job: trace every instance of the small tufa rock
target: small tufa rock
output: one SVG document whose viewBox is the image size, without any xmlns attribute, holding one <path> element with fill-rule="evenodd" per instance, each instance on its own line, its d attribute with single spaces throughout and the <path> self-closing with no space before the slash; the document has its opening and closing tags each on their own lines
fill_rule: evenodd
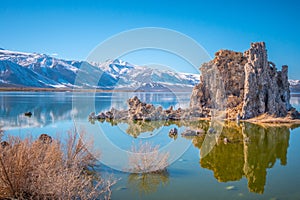
<svg viewBox="0 0 300 200">
<path fill-rule="evenodd" d="M 48 144 L 52 143 L 52 137 L 46 134 L 41 134 L 38 139 L 40 141 L 45 144 Z"/>
<path fill-rule="evenodd" d="M 178 134 L 178 132 L 177 128 L 173 127 L 175 128 L 170 129 L 169 133 L 169 137 L 174 138 L 176 138 Z"/>
<path fill-rule="evenodd" d="M 24 115 L 28 117 L 31 117 L 32 116 L 32 112 L 25 112 Z"/>
<path fill-rule="evenodd" d="M 96 117 L 95 112 L 91 112 L 88 117 L 90 119 L 96 119 Z"/>
<path fill-rule="evenodd" d="M 5 148 L 9 146 L 9 143 L 7 141 L 3 141 L 0 143 L 1 147 L 1 148 Z"/>
<path fill-rule="evenodd" d="M 108 119 L 113 119 L 114 117 L 113 113 L 111 111 L 107 111 L 105 114 L 105 117 Z"/>
<path fill-rule="evenodd" d="M 105 119 L 106 117 L 106 115 L 102 112 L 100 113 L 96 116 L 96 119 L 101 120 L 101 119 Z"/>
<path fill-rule="evenodd" d="M 183 114 L 188 111 L 186 111 L 182 109 L 174 110 L 173 106 L 165 110 L 160 106 L 156 108 L 154 105 L 145 103 L 141 101 L 135 96 L 127 101 L 128 103 L 129 108 L 128 113 L 128 118 L 134 120 L 154 121 L 157 120 L 178 120 L 183 119 L 181 118 L 186 115 Z M 114 116 L 119 119 L 121 117 Z"/>
</svg>

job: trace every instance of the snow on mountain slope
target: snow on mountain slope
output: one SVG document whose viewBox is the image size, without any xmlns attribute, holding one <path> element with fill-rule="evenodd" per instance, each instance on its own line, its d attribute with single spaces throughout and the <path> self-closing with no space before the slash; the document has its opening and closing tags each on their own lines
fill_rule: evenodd
<svg viewBox="0 0 300 200">
<path fill-rule="evenodd" d="M 300 80 L 289 80 L 290 85 L 293 86 L 300 85 Z"/>
<path fill-rule="evenodd" d="M 0 60 L 7 60 L 17 64 L 34 72 L 50 79 L 59 83 L 60 84 L 72 84 L 74 81 L 74 77 L 76 77 L 77 68 L 67 62 L 66 61 L 50 57 L 46 55 L 42 54 L 29 53 L 15 52 L 5 50 L 0 52 Z"/>
<path fill-rule="evenodd" d="M 25 87 L 23 86 L 32 87 L 47 87 L 51 86 L 56 87 L 62 86 L 61 85 L 54 81 L 45 77 L 41 76 L 33 71 L 23 67 L 17 64 L 7 60 L 5 60 L 0 62 L 0 78 L 1 82 L 0 85 L 5 85 L 9 87 L 14 87 L 12 86 L 19 87 Z"/>
<path fill-rule="evenodd" d="M 88 63 L 84 61 L 69 61 L 48 56 L 49 55 L 34 53 L 27 53 L 4 50 L 0 50 L 0 87 L 74 87 L 88 87 L 106 89 L 135 89 L 141 87 L 148 88 L 152 85 L 155 85 L 154 89 L 159 89 L 172 86 L 181 87 L 186 87 L 190 88 L 199 82 L 199 75 L 183 73 L 179 73 L 169 70 L 162 70 L 150 68 L 143 66 L 136 66 L 120 60 L 108 60 L 102 64 Z M 78 85 L 74 85 L 79 71 L 82 76 L 77 81 Z M 99 83 L 93 86 L 89 83 Z M 84 65 L 84 71 L 82 70 Z"/>
<path fill-rule="evenodd" d="M 113 75 L 118 80 L 117 87 L 122 88 L 131 87 L 129 88 L 134 88 L 142 86 L 148 83 L 158 83 L 164 86 L 177 85 L 183 87 L 192 87 L 199 82 L 199 75 L 197 74 L 179 73 L 174 71 L 168 70 L 162 70 L 151 68 L 144 66 L 135 66 L 117 59 L 115 60 L 109 60 L 106 62 L 98 65 L 98 67 L 104 71 Z"/>
<path fill-rule="evenodd" d="M 1 79 L 0 86 L 6 86 L 3 84 L 7 82 L 16 86 L 39 87 L 78 87 L 74 85 L 77 74 L 80 70 L 80 68 L 83 64 L 87 71 L 81 73 L 82 75 L 81 79 L 77 83 L 82 87 L 97 87 L 105 89 L 111 89 L 115 84 L 116 80 L 111 76 L 102 71 L 97 67 L 93 66 L 86 62 L 72 61 L 68 61 L 51 57 L 44 54 L 28 53 L 16 52 L 4 50 L 0 50 L 0 64 L 7 66 L 7 68 L 11 64 L 14 64 L 11 68 L 16 68 L 15 65 L 19 66 L 18 70 L 26 72 L 23 74 L 20 72 L 18 75 L 19 78 L 13 77 L 9 77 L 13 74 L 9 73 L 6 73 L 6 76 L 2 76 Z M 31 78 L 31 82 L 23 82 L 30 79 L 26 77 L 31 77 L 27 74 L 35 74 L 34 78 Z M 95 86 L 91 86 L 87 84 L 91 80 L 94 82 L 99 83 Z M 4 70 L 1 69 L 0 73 L 4 73 L 5 70 L 10 70 L 2 68 Z M 100 81 L 97 80 L 99 75 L 103 75 L 102 76 Z M 42 82 L 43 84 L 39 83 Z"/>
<path fill-rule="evenodd" d="M 296 93 L 300 92 L 300 80 L 289 80 L 290 86 L 291 93 L 292 92 L 298 92 Z"/>
</svg>

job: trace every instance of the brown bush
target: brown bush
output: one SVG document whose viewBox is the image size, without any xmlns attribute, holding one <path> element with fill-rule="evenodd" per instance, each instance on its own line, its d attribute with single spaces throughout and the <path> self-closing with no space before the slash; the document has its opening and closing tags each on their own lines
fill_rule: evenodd
<svg viewBox="0 0 300 200">
<path fill-rule="evenodd" d="M 133 173 L 151 173 L 155 172 L 159 173 L 165 170 L 168 165 L 169 153 L 167 152 L 159 152 L 159 145 L 153 145 L 148 142 L 144 142 L 146 143 L 141 143 L 138 145 L 133 145 L 131 151 L 132 152 L 129 156 L 129 166 L 130 166 L 129 170 Z"/>
<path fill-rule="evenodd" d="M 21 139 L 18 137 L 9 136 L 7 142 L 9 145 L 0 148 L 0 199 L 4 198 L 31 199 L 109 199 L 111 194 L 111 187 L 116 181 L 111 177 L 106 180 L 91 168 L 95 165 L 96 161 L 92 155 L 88 150 L 82 139 L 77 136 L 79 135 L 75 132 L 69 132 L 66 142 L 62 142 L 54 139 L 50 143 L 46 143 L 40 140 L 35 141 L 30 138 Z M 0 139 L 1 142 L 1 134 Z"/>
</svg>

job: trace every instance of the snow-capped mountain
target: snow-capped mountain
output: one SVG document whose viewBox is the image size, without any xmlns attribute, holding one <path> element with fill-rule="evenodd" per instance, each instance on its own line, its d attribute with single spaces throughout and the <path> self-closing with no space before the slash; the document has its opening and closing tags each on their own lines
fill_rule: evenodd
<svg viewBox="0 0 300 200">
<path fill-rule="evenodd" d="M 84 65 L 89 71 L 82 72 L 83 76 L 77 81 L 78 85 L 83 86 L 87 83 L 97 75 L 102 73 L 102 79 L 106 81 L 99 81 L 99 84 L 91 87 L 110 88 L 114 85 L 116 81 L 114 78 L 107 74 L 97 67 L 86 62 L 72 61 L 68 61 L 51 57 L 45 54 L 29 53 L 16 52 L 4 50 L 0 50 L 0 86 L 17 87 L 41 87 L 58 88 L 79 87 L 74 84 L 77 74 L 80 70 L 80 67 Z"/>
<path fill-rule="evenodd" d="M 300 92 L 300 80 L 289 80 L 290 86 L 291 93 L 292 92 Z"/>
<path fill-rule="evenodd" d="M 180 73 L 169 70 L 162 70 L 150 68 L 143 66 L 137 66 L 117 59 L 115 60 L 109 60 L 103 63 L 90 63 L 83 61 L 71 61 L 55 58 L 44 54 L 32 53 L 27 53 L 11 51 L 0 49 L 0 87 L 32 87 L 55 88 L 69 88 L 73 87 L 78 88 L 83 88 L 118 89 L 137 89 L 141 87 L 151 89 L 159 89 L 166 87 L 184 88 L 188 87 L 191 88 L 199 82 L 199 75 L 195 74 Z M 81 74 L 80 79 L 75 80 L 79 72 Z M 94 86 L 88 83 L 99 83 Z"/>
<path fill-rule="evenodd" d="M 300 85 L 300 80 L 289 80 L 290 86 L 295 86 Z"/>
<path fill-rule="evenodd" d="M 108 60 L 107 62 L 96 65 L 105 72 L 111 75 L 118 80 L 116 84 L 117 88 L 134 88 L 139 89 L 140 87 L 147 88 L 155 88 L 160 89 L 163 87 L 192 87 L 199 82 L 199 75 L 196 74 L 180 73 L 169 70 L 165 70 L 150 68 L 146 66 L 139 66 L 131 65 L 130 63 L 126 62 L 116 59 L 117 60 Z"/>
</svg>

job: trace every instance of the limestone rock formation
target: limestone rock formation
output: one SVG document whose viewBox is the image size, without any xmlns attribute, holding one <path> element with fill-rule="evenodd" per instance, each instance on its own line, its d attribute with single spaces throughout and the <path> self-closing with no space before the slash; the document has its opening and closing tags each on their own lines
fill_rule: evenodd
<svg viewBox="0 0 300 200">
<path fill-rule="evenodd" d="M 214 59 L 207 63 L 204 63 L 200 68 L 201 72 L 200 83 L 194 87 L 191 98 L 190 107 L 205 115 L 211 116 L 213 110 L 226 110 L 227 118 L 235 119 L 237 115 L 241 115 L 241 119 L 249 119 L 260 115 L 266 113 L 275 117 L 285 117 L 292 108 L 290 104 L 290 94 L 288 78 L 288 67 L 284 64 L 281 71 L 277 71 L 275 64 L 268 61 L 266 46 L 264 42 L 252 43 L 250 49 L 243 53 L 226 50 L 221 50 L 216 53 Z"/>
<path fill-rule="evenodd" d="M 96 115 L 94 111 L 88 117 L 90 121 L 97 120 L 113 120 L 111 119 L 119 120 L 129 120 L 127 119 L 134 120 L 152 121 L 163 120 L 175 120 L 188 119 L 193 116 L 193 112 L 189 109 L 184 109 L 178 108 L 176 111 L 172 106 L 169 108 L 164 110 L 161 106 L 156 107 L 152 104 L 148 104 L 141 101 L 138 97 L 135 96 L 127 100 L 127 102 L 129 109 L 127 110 L 117 110 L 113 108 L 105 113 L 102 112 Z"/>
</svg>

